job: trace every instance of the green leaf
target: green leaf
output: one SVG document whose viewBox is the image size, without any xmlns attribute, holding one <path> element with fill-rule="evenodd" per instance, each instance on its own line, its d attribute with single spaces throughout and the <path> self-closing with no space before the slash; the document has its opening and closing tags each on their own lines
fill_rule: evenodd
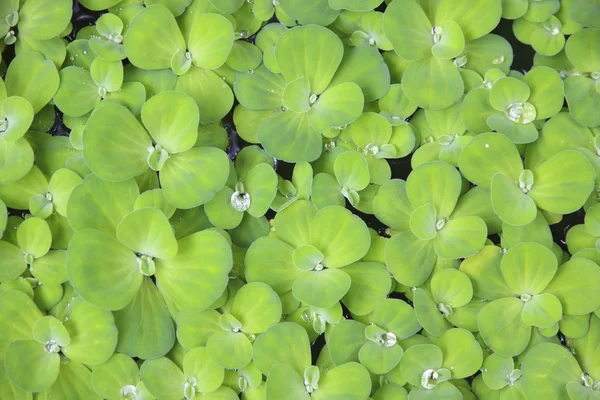
<svg viewBox="0 0 600 400">
<path fill-rule="evenodd" d="M 3 127 L 3 131 L 0 135 L 1 138 L 8 142 L 13 142 L 22 137 L 30 127 L 33 121 L 34 114 L 32 106 L 26 99 L 16 96 L 6 98 L 2 104 L 2 114 L 5 120 L 5 126 Z"/>
<path fill-rule="evenodd" d="M 183 369 L 188 379 L 192 377 L 196 379 L 195 391 L 203 393 L 209 393 L 218 389 L 223 382 L 224 376 L 224 370 L 212 361 L 207 354 L 206 348 L 200 347 L 192 350 L 185 354 L 183 362 Z"/>
<path fill-rule="evenodd" d="M 253 282 L 245 285 L 237 292 L 233 301 L 232 314 L 242 323 L 242 330 L 246 333 L 251 333 L 255 334 L 263 332 L 280 321 L 281 317 L 281 302 L 278 295 L 268 285 L 258 282 Z"/>
<path fill-rule="evenodd" d="M 474 216 L 468 216 L 447 220 L 434 240 L 434 248 L 439 256 L 446 259 L 454 259 L 468 257 L 474 255 L 484 246 L 487 236 L 487 227 L 485 223 L 481 218 Z"/>
<path fill-rule="evenodd" d="M 277 188 L 277 175 L 271 165 L 264 163 L 260 163 L 251 169 L 245 179 L 245 190 L 250 195 L 251 201 L 250 207 L 247 210 L 250 215 L 256 218 L 261 217 L 267 212 L 276 194 Z"/>
<path fill-rule="evenodd" d="M 540 209 L 562 214 L 572 213 L 581 207 L 593 189 L 594 173 L 588 160 L 579 152 L 572 150 L 565 150 L 553 156 L 534 170 L 535 181 L 529 194 Z"/>
<path fill-rule="evenodd" d="M 440 109 L 446 108 L 459 101 L 464 92 L 464 84 L 461 76 L 458 70 L 452 61 L 442 59 L 432 56 L 428 56 L 410 64 L 403 75 L 401 81 L 405 94 L 410 101 L 423 108 Z"/>
<path fill-rule="evenodd" d="M 330 84 L 330 87 L 334 87 L 342 83 L 349 82 L 355 82 L 362 90 L 364 95 L 365 103 L 374 101 L 380 99 L 388 92 L 390 85 L 390 71 L 383 58 L 376 47 L 372 46 L 359 46 L 345 50 L 343 59 L 333 79 Z"/>
<path fill-rule="evenodd" d="M 357 152 L 348 151 L 341 154 L 335 159 L 334 168 L 335 175 L 340 186 L 344 189 L 344 188 L 357 191 L 363 190 L 369 183 L 369 168 L 366 160 L 364 156 Z"/>
<path fill-rule="evenodd" d="M 413 293 L 413 303 L 418 322 L 425 330 L 429 334 L 437 337 L 443 335 L 445 331 L 451 328 L 452 326 L 442 314 L 438 308 L 438 306 L 431 297 L 429 293 L 420 288 L 416 288 Z"/>
<path fill-rule="evenodd" d="M 437 218 L 441 219 L 449 217 L 454 209 L 459 197 L 462 185 L 460 175 L 454 167 L 447 163 L 438 161 L 435 161 L 421 165 L 413 170 L 406 181 L 406 191 L 411 204 L 415 208 L 428 203 L 432 203 L 435 206 Z"/>
<path fill-rule="evenodd" d="M 397 366 L 403 354 L 403 349 L 398 345 L 394 345 L 390 347 L 386 347 L 378 344 L 372 341 L 367 341 L 361 348 L 359 352 L 359 357 L 360 363 L 366 367 L 371 373 L 383 375 L 387 373 Z"/>
<path fill-rule="evenodd" d="M 222 330 L 214 333 L 208 340 L 206 345 L 207 353 L 214 362 L 224 368 L 233 369 L 243 368 L 251 362 L 252 358 L 252 344 L 245 334 L 240 332 L 230 332 Z"/>
<path fill-rule="evenodd" d="M 465 43 L 465 39 L 461 28 L 458 23 L 452 20 L 447 20 L 440 25 L 435 27 L 436 31 L 442 31 L 440 40 L 436 42 L 436 35 L 433 36 L 434 43 L 431 49 L 432 54 L 437 58 L 446 59 L 451 59 L 459 56 L 464 49 Z"/>
<path fill-rule="evenodd" d="M 536 110 L 536 119 L 545 119 L 557 114 L 562 109 L 564 101 L 564 87 L 563 82 L 558 72 L 548 67 L 540 66 L 534 68 L 525 75 L 524 81 L 530 87 L 531 91 L 528 101 L 533 104 Z"/>
<path fill-rule="evenodd" d="M 90 175 L 84 179 L 83 183 L 74 188 L 67 203 L 67 214 L 70 224 L 76 231 L 88 228 L 96 229 L 110 235 L 116 235 L 116 227 L 125 215 L 133 210 L 134 203 L 139 194 L 138 187 L 134 179 L 118 182 L 107 182 L 94 175 Z"/>
<path fill-rule="evenodd" d="M 135 252 L 145 255 L 162 259 L 171 259 L 175 257 L 177 253 L 178 247 L 174 234 L 167 218 L 161 211 L 154 208 L 144 208 L 133 211 L 124 217 L 117 227 L 117 238 Z"/>
<path fill-rule="evenodd" d="M 321 251 L 324 255 L 323 264 L 329 268 L 337 268 L 345 266 L 357 261 L 367 253 L 371 240 L 367 226 L 361 219 L 354 215 L 348 210 L 341 207 L 334 206 L 327 207 L 317 212 L 312 222 L 311 231 L 311 244 Z"/>
<path fill-rule="evenodd" d="M 211 200 L 224 185 L 229 174 L 229 160 L 227 156 L 222 150 L 210 147 L 197 147 L 184 152 L 172 155 L 161 170 L 160 179 L 164 194 L 168 202 L 178 208 L 187 209 L 199 206 Z M 208 176 L 204 171 L 213 171 Z"/>
<path fill-rule="evenodd" d="M 84 299 L 97 306 L 105 309 L 118 310 L 126 306 L 135 296 L 141 284 L 143 276 L 139 268 L 137 258 L 133 252 L 114 238 L 105 233 L 92 229 L 83 229 L 75 233 L 72 238 L 67 253 L 67 269 L 70 281 Z"/>
<path fill-rule="evenodd" d="M 115 324 L 118 330 L 118 343 L 116 351 L 134 357 L 145 359 L 153 359 L 163 356 L 172 349 L 175 342 L 175 330 L 172 318 L 163 297 L 150 278 L 144 277 L 132 301 L 114 314 Z"/>
<path fill-rule="evenodd" d="M 304 25 L 311 24 L 326 26 L 332 23 L 336 19 L 339 14 L 339 10 L 335 10 L 330 7 L 328 1 L 324 0 L 309 0 L 309 2 L 297 0 L 284 0 L 280 2 L 280 9 L 292 20 Z"/>
<path fill-rule="evenodd" d="M 162 288 L 182 308 L 201 311 L 209 307 L 225 291 L 228 281 L 228 274 L 232 266 L 232 259 L 230 245 L 222 235 L 214 231 L 205 230 L 188 236 L 178 241 L 178 249 L 177 256 L 169 260 L 158 260 L 157 264 L 156 277 Z M 200 264 L 196 261 L 200 259 L 204 261 Z"/>
<path fill-rule="evenodd" d="M 42 391 L 50 387 L 56 380 L 59 374 L 60 364 L 60 357 L 56 352 L 46 351 L 44 345 L 31 340 L 18 340 L 13 342 L 6 348 L 4 364 L 6 369 L 6 373 L 11 381 L 23 391 L 34 392 Z"/>
<path fill-rule="evenodd" d="M 17 241 L 21 249 L 25 255 L 30 255 L 35 258 L 39 258 L 45 255 L 50 249 L 52 242 L 52 234 L 47 222 L 43 219 L 34 217 L 35 218 L 28 218 L 20 224 L 17 230 Z"/>
<path fill-rule="evenodd" d="M 183 397 L 185 380 L 184 375 L 174 362 L 167 358 L 164 357 L 145 361 L 140 368 L 141 377 L 149 392 L 157 398 L 168 400 L 180 399 Z"/>
<path fill-rule="evenodd" d="M 170 68 L 172 56 L 176 53 L 178 49 L 186 49 L 186 45 L 173 14 L 166 8 L 160 5 L 152 5 L 143 10 L 135 17 L 125 35 L 123 40 L 125 47 L 125 51 L 130 62 L 138 68 L 154 70 L 159 69 Z"/>
<path fill-rule="evenodd" d="M 302 76 L 293 80 L 286 85 L 282 95 L 283 99 L 283 105 L 287 108 L 295 112 L 301 113 L 310 111 L 311 105 L 309 102 L 309 97 L 311 97 L 310 88 L 310 83 L 306 77 Z"/>
<path fill-rule="evenodd" d="M 145 103 L 141 114 L 143 123 L 154 140 L 164 148 L 168 153 L 179 153 L 187 150 L 194 146 L 197 138 L 197 133 L 199 121 L 199 115 L 198 108 L 193 99 L 183 93 L 172 91 L 167 91 L 159 94 L 153 97 Z"/>
<path fill-rule="evenodd" d="M 420 206 L 414 210 L 410 217 L 410 224 L 411 232 L 421 240 L 431 240 L 437 235 L 438 231 L 436 227 L 437 221 L 438 223 L 435 207 L 432 203 L 427 203 L 421 206 Z"/>
<path fill-rule="evenodd" d="M 259 281 L 269 284 L 277 293 L 282 294 L 291 290 L 294 282 L 303 272 L 295 266 L 292 259 L 294 248 L 282 241 L 278 239 L 270 237 L 256 239 L 249 248 L 245 258 L 246 268 L 246 277 L 249 282 Z"/>
<path fill-rule="evenodd" d="M 551 343 L 540 343 L 528 352 L 527 355 L 523 361 L 522 368 L 523 373 L 522 384 L 524 390 L 527 395 L 539 395 L 550 400 L 558 400 L 568 397 L 567 390 L 567 383 L 573 381 L 581 381 L 581 370 L 575 358 L 569 350 L 557 344 Z"/>
<path fill-rule="evenodd" d="M 312 398 L 307 392 L 303 380 L 293 368 L 284 364 L 280 364 L 273 367 L 268 374 L 265 390 L 265 397 L 274 400 L 281 400 L 285 399 L 296 400 L 308 400 Z"/>
<path fill-rule="evenodd" d="M 101 397 L 109 399 L 119 399 L 121 390 L 128 386 L 135 386 L 140 382 L 138 366 L 132 358 L 124 354 L 116 353 L 105 363 L 94 368 L 91 373 L 91 385 L 95 392 Z"/>
<path fill-rule="evenodd" d="M 213 333 L 222 329 L 219 324 L 221 314 L 214 310 L 210 309 L 200 312 L 182 309 L 177 318 L 177 339 L 185 349 L 192 349 L 196 347 L 204 347 L 209 338 Z"/>
<path fill-rule="evenodd" d="M 47 60 L 37 52 L 26 51 L 21 53 L 12 60 L 6 72 L 5 80 L 7 96 L 19 96 L 29 101 L 33 109 L 36 114 L 49 102 L 55 94 L 59 86 L 59 75 L 56 67 L 52 61 Z M 29 4 L 34 4 L 44 2 L 50 4 L 48 0 L 34 0 Z M 22 19 L 19 24 L 20 30 L 22 26 Z M 59 0 L 64 3 L 66 0 Z"/>
<path fill-rule="evenodd" d="M 334 269 L 329 269 L 317 270 L 319 269 L 307 272 L 297 278 L 293 286 L 293 293 L 296 298 L 302 302 L 314 307 L 323 308 L 329 308 L 335 305 L 349 291 L 351 284 L 351 277 L 342 270 Z"/>
<path fill-rule="evenodd" d="M 341 301 L 354 315 L 366 315 L 370 313 L 385 299 L 391 288 L 391 278 L 389 273 L 383 264 L 372 262 L 359 262 L 347 266 L 341 269 L 351 277 L 351 287 Z"/>
<path fill-rule="evenodd" d="M 19 20 L 18 25 L 20 34 L 33 37 L 40 40 L 47 40 L 59 35 L 66 29 L 71 19 L 72 13 L 72 4 L 67 0 L 50 1 L 46 0 L 32 0 L 27 3 L 22 5 L 19 11 Z"/>
<path fill-rule="evenodd" d="M 478 323 L 481 334 L 487 345 L 497 354 L 507 357 L 511 357 L 521 354 L 525 349 L 529 343 L 531 335 L 531 327 L 522 322 L 521 317 L 525 304 L 518 298 L 506 297 L 492 302 L 483 307 L 480 311 L 478 317 Z M 505 340 L 506 337 L 511 337 L 510 341 Z"/>
<path fill-rule="evenodd" d="M 517 182 L 512 180 L 500 172 L 494 175 L 491 182 L 491 191 L 490 189 L 492 204 L 495 212 L 501 220 L 508 224 L 519 226 L 530 224 L 535 220 L 538 211 L 537 210 L 536 204 L 530 195 L 520 188 Z"/>
<path fill-rule="evenodd" d="M 524 102 L 528 100 L 531 92 L 529 86 L 524 82 L 515 78 L 509 77 L 501 79 L 494 83 L 490 93 L 490 103 L 496 110 L 505 112 L 511 104 Z"/>
<path fill-rule="evenodd" d="M 364 103 L 364 97 L 361 89 L 355 82 L 346 82 L 330 88 L 323 92 L 312 106 L 308 114 L 310 122 L 313 128 L 319 132 L 324 132 L 331 128 L 347 125 L 355 120 L 362 114 Z"/>
<path fill-rule="evenodd" d="M 91 77 L 99 89 L 99 93 L 104 91 L 111 92 L 118 91 L 121 87 L 123 83 L 123 64 L 119 61 L 105 61 L 100 58 L 96 58 L 92 63 L 90 69 Z"/>
<path fill-rule="evenodd" d="M 431 281 L 431 292 L 436 303 L 441 303 L 455 307 L 461 307 L 470 302 L 473 296 L 473 288 L 468 276 L 463 272 L 450 268 L 438 271 L 433 277 Z"/>
<path fill-rule="evenodd" d="M 49 341 L 53 341 L 61 347 L 69 345 L 71 339 L 68 331 L 59 320 L 52 316 L 46 316 L 39 319 L 34 325 L 32 330 L 33 332 L 33 339 L 40 344 L 46 345 Z"/>
<path fill-rule="evenodd" d="M 300 325 L 290 322 L 284 322 L 273 326 L 264 333 L 259 336 L 254 343 L 254 362 L 256 366 L 263 374 L 268 375 L 272 367 L 278 364 L 284 364 L 289 366 L 298 374 L 303 373 L 306 368 L 311 365 L 310 345 L 307 333 Z M 285 348 L 288 350 L 281 353 L 281 348 Z"/>
<path fill-rule="evenodd" d="M 442 366 L 443 358 L 443 354 L 440 348 L 432 344 L 418 344 L 407 348 L 400 362 L 399 367 L 400 372 L 405 379 L 412 385 L 419 387 L 422 385 L 422 376 L 425 371 L 429 369 L 437 370 Z"/>
<path fill-rule="evenodd" d="M 519 243 L 507 250 L 502 259 L 501 264 L 502 273 L 507 283 L 513 292 L 518 295 L 526 294 L 535 295 L 541 293 L 552 280 L 558 268 L 558 263 L 556 257 L 551 250 L 538 243 Z"/>
<path fill-rule="evenodd" d="M 468 377 L 474 374 L 481 368 L 483 361 L 483 352 L 479 343 L 471 332 L 464 329 L 454 328 L 446 331 L 435 343 L 441 350 L 443 354 L 443 360 L 442 367 L 451 371 L 452 375 L 452 379 L 459 379 Z"/>
<path fill-rule="evenodd" d="M 377 304 L 369 319 L 378 326 L 395 334 L 399 340 L 404 340 L 412 336 L 422 328 L 417 320 L 415 312 L 412 307 L 403 301 L 395 299 L 386 299 Z"/>
<path fill-rule="evenodd" d="M 600 274 L 600 267 L 592 261 L 581 258 L 577 258 L 566 262 L 559 268 L 554 278 L 546 288 L 545 292 L 555 295 L 560 301 L 562 305 L 564 314 L 577 315 L 584 315 L 597 309 L 600 307 L 600 296 L 592 288 L 592 283 Z"/>
<path fill-rule="evenodd" d="M 403 58 L 407 60 L 414 61 L 422 59 L 428 56 L 433 43 L 432 25 L 428 17 L 418 2 L 414 0 L 402 1 L 404 2 L 396 1 L 387 7 L 384 17 L 384 31 L 386 35 L 392 43 L 396 52 Z"/>
<path fill-rule="evenodd" d="M 544 328 L 549 328 L 555 325 L 562 318 L 562 307 L 560 302 L 554 295 L 547 293 L 543 293 L 538 295 L 533 296 L 530 300 L 526 302 L 522 317 L 524 322 L 528 325 Z"/>
<path fill-rule="evenodd" d="M 73 307 L 68 318 L 64 323 L 65 328 L 69 333 L 71 338 L 70 342 L 62 347 L 62 351 L 69 359 L 89 365 L 97 365 L 102 364 L 108 360 L 114 352 L 117 345 L 118 335 L 112 312 L 100 309 L 86 302 L 81 302 L 71 306 Z"/>
<path fill-rule="evenodd" d="M 106 104 L 95 111 L 87 122 L 83 137 L 84 149 L 83 153 L 86 163 L 94 173 L 104 180 L 113 181 L 124 181 L 135 177 L 146 171 L 148 167 L 146 160 L 148 156 L 148 148 L 152 146 L 152 142 L 143 128 L 128 109 L 118 104 Z"/>
<path fill-rule="evenodd" d="M 216 69 L 223 65 L 228 57 L 234 42 L 234 30 L 230 21 L 222 15 L 211 13 L 207 13 L 194 16 L 193 23 L 187 37 L 187 48 L 191 56 L 192 62 L 197 67 L 209 69 Z"/>
<path fill-rule="evenodd" d="M 490 354 L 485 360 L 483 364 L 482 378 L 486 386 L 493 390 L 500 390 L 502 389 L 511 383 L 510 376 L 514 369 L 514 360 L 510 357 L 504 357 L 497 354 Z"/>
<path fill-rule="evenodd" d="M 311 25 L 302 27 L 296 27 L 289 30 L 282 35 L 276 45 L 275 55 L 283 77 L 289 82 L 301 77 L 306 77 L 310 84 L 311 94 L 321 94 L 328 86 L 342 60 L 344 51 L 341 40 L 332 32 L 325 28 L 318 26 Z"/>
<path fill-rule="evenodd" d="M 350 400 L 357 400 L 366 398 L 369 394 L 371 390 L 371 381 L 367 369 L 360 364 L 354 362 L 350 362 L 336 367 L 323 373 L 319 381 L 319 388 L 312 394 L 311 398 L 318 400 L 324 400 L 338 397 Z M 354 378 L 350 381 L 347 379 L 350 375 Z"/>
<path fill-rule="evenodd" d="M 427 280 L 437 260 L 437 256 L 432 241 L 418 239 L 411 231 L 405 231 L 393 236 L 385 247 L 385 257 L 386 265 L 396 280 L 401 283 L 407 286 L 419 286 Z"/>
<path fill-rule="evenodd" d="M 523 170 L 522 161 L 517 149 L 510 139 L 501 134 L 495 133 L 484 133 L 476 136 L 468 145 L 464 147 L 459 158 L 459 168 L 464 177 L 475 184 L 488 188 L 491 186 L 493 176 L 497 173 L 504 175 L 512 180 L 517 181 L 519 176 Z"/>
<path fill-rule="evenodd" d="M 11 183 L 19 180 L 27 175 L 32 169 L 34 158 L 34 153 L 30 145 L 25 138 L 20 138 L 13 142 L 9 142 L 2 140 L 0 142 L 0 170 L 1 174 L 0 181 L 2 185 Z"/>
<path fill-rule="evenodd" d="M 497 26 L 500 21 L 503 9 L 503 2 L 495 0 L 485 0 L 474 4 L 458 3 L 454 3 L 450 1 L 441 1 L 436 11 L 435 18 L 435 23 L 439 25 L 448 20 L 457 22 L 464 34 L 466 40 L 469 41 L 482 37 L 490 32 Z"/>
</svg>

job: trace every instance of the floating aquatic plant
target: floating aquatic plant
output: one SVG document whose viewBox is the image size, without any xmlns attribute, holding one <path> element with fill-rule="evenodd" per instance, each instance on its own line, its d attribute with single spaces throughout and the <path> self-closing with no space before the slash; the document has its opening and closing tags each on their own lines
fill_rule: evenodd
<svg viewBox="0 0 600 400">
<path fill-rule="evenodd" d="M 600 6 L 597 0 L 424 1 L 418 0 L 81 0 L 4 0 L 0 5 L 0 387 L 1 399 L 120 400 L 259 400 L 594 399 L 599 397 L 600 281 L 600 32 Z M 535 52 L 532 66 L 517 52 L 499 24 Z"/>
</svg>

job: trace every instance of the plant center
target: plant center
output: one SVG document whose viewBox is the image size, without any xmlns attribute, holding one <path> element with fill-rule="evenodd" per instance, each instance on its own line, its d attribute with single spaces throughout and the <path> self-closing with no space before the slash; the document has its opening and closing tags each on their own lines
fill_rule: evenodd
<svg viewBox="0 0 600 400">
<path fill-rule="evenodd" d="M 516 382 L 517 380 L 521 378 L 522 374 L 521 370 L 519 369 L 514 369 L 508 376 L 509 381 L 508 385 L 511 386 L 513 386 Z"/>
<path fill-rule="evenodd" d="M 443 303 L 439 303 L 437 306 L 438 310 L 445 316 L 447 317 L 453 314 L 453 309 L 451 305 Z"/>
<path fill-rule="evenodd" d="M 535 108 L 531 103 L 525 102 L 519 102 L 510 104 L 507 108 L 506 113 L 509 119 L 514 122 L 520 124 L 525 124 L 530 123 L 534 121 L 536 117 L 536 112 Z"/>
<path fill-rule="evenodd" d="M 433 39 L 434 44 L 438 43 L 441 40 L 442 36 L 442 31 L 443 33 L 442 27 L 438 26 L 434 26 L 432 29 L 432 33 Z"/>
<path fill-rule="evenodd" d="M 520 299 L 524 302 L 528 302 L 532 297 L 531 295 L 527 294 L 522 294 L 520 297 Z"/>
<path fill-rule="evenodd" d="M 135 399 L 137 395 L 137 390 L 135 386 L 131 385 L 127 385 L 123 387 L 122 387 L 120 391 L 120 398 L 124 400 L 135 400 Z"/>
<path fill-rule="evenodd" d="M 184 385 L 184 396 L 186 400 L 189 400 L 194 398 L 196 394 L 196 386 L 197 382 L 196 378 L 192 377 L 188 377 L 185 382 Z"/>
<path fill-rule="evenodd" d="M 433 369 L 429 369 L 423 372 L 421 379 L 421 383 L 422 387 L 429 390 L 434 388 L 437 382 L 438 377 L 439 377 L 437 372 Z"/>
<path fill-rule="evenodd" d="M 153 276 L 156 270 L 155 264 L 152 258 L 152 257 L 145 255 L 141 255 L 141 256 L 137 258 L 138 266 L 139 269 L 142 274 L 146 276 Z"/>
<path fill-rule="evenodd" d="M 237 191 L 232 194 L 230 201 L 233 208 L 238 211 L 243 212 L 249 209 L 251 204 L 251 198 L 249 194 L 243 192 Z"/>
<path fill-rule="evenodd" d="M 44 346 L 44 350 L 48 353 L 58 353 L 60 350 L 60 346 L 54 340 L 50 340 L 46 342 Z"/>
</svg>

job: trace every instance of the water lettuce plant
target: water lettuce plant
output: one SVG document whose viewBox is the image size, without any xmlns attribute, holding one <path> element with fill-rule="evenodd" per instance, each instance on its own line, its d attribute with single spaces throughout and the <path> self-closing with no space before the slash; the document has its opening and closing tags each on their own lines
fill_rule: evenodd
<svg viewBox="0 0 600 400">
<path fill-rule="evenodd" d="M 413 400 L 444 399 L 587 400 L 600 398 L 600 204 L 600 5 L 597 0 L 384 0 L 5 0 L 0 2 L 0 381 L 0 399 L 117 400 Z M 522 51 L 530 46 L 533 61 Z"/>
</svg>

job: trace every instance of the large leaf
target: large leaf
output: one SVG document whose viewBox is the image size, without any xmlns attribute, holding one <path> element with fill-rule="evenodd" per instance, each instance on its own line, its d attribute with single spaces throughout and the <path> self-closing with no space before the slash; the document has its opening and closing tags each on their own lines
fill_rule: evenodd
<svg viewBox="0 0 600 400">
<path fill-rule="evenodd" d="M 52 98 L 55 94 L 59 86 L 59 75 L 56 67 L 52 61 L 47 60 L 40 54 L 36 52 L 26 51 L 21 53 L 11 61 L 5 76 L 6 90 L 7 96 L 19 96 L 24 98 L 29 101 L 35 113 L 38 113 Z M 45 2 L 51 4 L 46 0 L 35 0 L 30 3 L 36 3 Z"/>
<path fill-rule="evenodd" d="M 193 99 L 183 93 L 172 91 L 162 92 L 148 100 L 143 106 L 141 116 L 146 128 L 155 141 L 159 144 L 169 153 L 178 153 L 189 149 L 194 146 L 197 138 L 197 133 L 199 121 L 199 113 L 198 108 Z"/>
<path fill-rule="evenodd" d="M 289 82 L 301 77 L 306 77 L 310 84 L 311 94 L 320 94 L 327 88 L 341 62 L 344 52 L 341 40 L 332 32 L 320 26 L 311 25 L 302 27 L 296 27 L 289 30 L 282 35 L 276 45 L 275 55 L 283 77 Z"/>
<path fill-rule="evenodd" d="M 146 69 L 162 69 L 171 67 L 171 61 L 173 56 L 177 51 L 186 49 L 186 44 L 173 15 L 166 7 L 159 5 L 152 5 L 143 10 L 135 17 L 125 35 L 124 39 L 125 51 L 132 64 L 139 68 Z"/>
<path fill-rule="evenodd" d="M 321 251 L 324 255 L 323 264 L 329 268 L 336 268 L 345 266 L 359 260 L 367 253 L 370 243 L 371 238 L 366 225 L 361 219 L 354 215 L 348 210 L 341 207 L 334 206 L 327 207 L 319 211 L 314 218 L 311 228 L 311 244 Z"/>
<path fill-rule="evenodd" d="M 521 315 L 524 308 L 524 304 L 520 299 L 507 297 L 502 299 L 496 300 L 488 304 L 481 309 L 478 316 L 478 323 L 481 334 L 486 343 L 494 352 L 503 356 L 510 357 L 518 355 L 525 350 L 529 342 L 531 334 L 531 327 L 523 323 L 521 319 Z M 512 339 L 509 341 L 505 340 L 508 336 Z"/>
<path fill-rule="evenodd" d="M 529 194 L 541 209 L 556 213 L 565 214 L 572 213 L 581 207 L 593 189 L 595 175 L 591 165 L 584 155 L 574 150 L 565 150 L 552 157 L 534 170 L 534 183 Z"/>
<path fill-rule="evenodd" d="M 187 309 L 200 311 L 209 307 L 224 291 L 229 280 L 228 274 L 232 266 L 232 259 L 230 245 L 222 235 L 214 231 L 205 230 L 188 236 L 178 241 L 179 250 L 176 257 L 169 260 L 157 260 L 156 277 L 161 286 L 180 307 Z"/>
<path fill-rule="evenodd" d="M 253 282 L 245 285 L 237 292 L 233 301 L 232 310 L 232 315 L 236 317 L 242 325 L 242 330 L 246 333 L 252 333 L 254 334 L 263 332 L 281 320 L 281 301 L 278 295 L 268 285 L 258 282 Z"/>
<path fill-rule="evenodd" d="M 142 282 L 142 275 L 139 269 L 136 255 L 124 245 L 114 238 L 107 234 L 93 229 L 84 229 L 75 233 L 69 245 L 67 253 L 67 269 L 70 281 L 78 292 L 85 300 L 99 307 L 112 310 L 117 310 L 126 306 L 135 296 Z"/>
<path fill-rule="evenodd" d="M 188 50 L 191 56 L 192 63 L 198 67 L 209 69 L 215 69 L 220 67 L 225 63 L 233 45 L 234 39 L 234 30 L 232 24 L 228 19 L 221 15 L 213 13 L 195 15 L 187 38 Z"/>
<path fill-rule="evenodd" d="M 309 340 L 305 330 L 300 325 L 290 322 L 282 322 L 270 328 L 264 333 L 257 338 L 254 344 L 254 361 L 257 367 L 263 374 L 268 375 L 272 367 L 278 364 L 284 364 L 289 366 L 299 374 L 303 374 L 305 369 L 311 365 L 311 357 Z M 286 348 L 288 351 L 282 352 L 280 348 Z"/>
<path fill-rule="evenodd" d="M 172 155 L 161 170 L 160 179 L 164 194 L 168 202 L 178 208 L 187 209 L 199 206 L 211 200 L 224 185 L 229 174 L 229 160 L 227 156 L 222 150 L 211 147 L 197 147 L 184 152 Z"/>
<path fill-rule="evenodd" d="M 296 113 L 292 111 L 287 111 L 277 115 L 263 123 L 259 129 L 257 135 L 258 139 L 268 153 L 278 159 L 288 162 L 314 161 L 321 155 L 322 149 L 322 144 L 321 135 L 311 126 L 308 114 L 304 113 Z"/>
<path fill-rule="evenodd" d="M 145 130 L 127 108 L 117 104 L 106 104 L 95 111 L 87 122 L 83 136 L 84 154 L 85 162 L 92 171 L 102 179 L 110 181 L 124 181 L 140 175 L 148 169 L 147 159 L 148 155 L 148 148 L 152 146 L 152 141 Z"/>
<path fill-rule="evenodd" d="M 523 362 L 522 367 L 523 374 L 522 383 L 525 393 L 532 396 L 542 396 L 546 399 L 553 400 L 568 398 L 567 389 L 567 383 L 581 380 L 581 370 L 575 358 L 569 350 L 557 344 L 551 343 L 541 343 L 528 352 Z"/>
<path fill-rule="evenodd" d="M 438 58 L 433 56 L 427 56 L 427 57 L 411 63 L 403 74 L 401 84 L 408 99 L 422 108 L 441 109 L 446 108 L 459 101 L 464 92 L 464 84 L 461 76 L 458 70 L 452 61 Z"/>
<path fill-rule="evenodd" d="M 536 295 L 544 290 L 554 277 L 558 267 L 558 263 L 556 257 L 551 250 L 537 243 L 520 243 L 507 250 L 502 259 L 501 264 L 502 273 L 507 283 L 514 293 L 520 295 L 525 294 Z"/>
<path fill-rule="evenodd" d="M 355 362 L 351 362 L 336 367 L 324 373 L 319 381 L 319 388 L 310 396 L 316 400 L 325 400 L 335 398 L 342 398 L 350 400 L 357 400 L 366 398 L 369 394 L 371 390 L 371 382 L 367 369 L 360 364 Z M 351 380 L 346 379 L 350 376 L 352 376 Z"/>
<path fill-rule="evenodd" d="M 60 365 L 60 356 L 55 352 L 45 351 L 45 345 L 31 340 L 16 340 L 7 347 L 5 355 L 5 364 L 6 372 L 10 380 L 18 387 L 22 390 L 32 392 L 38 392 L 49 388 L 55 381 L 59 375 Z"/>
<path fill-rule="evenodd" d="M 155 208 L 141 208 L 130 213 L 124 217 L 117 227 L 117 238 L 124 244 L 137 253 L 161 259 L 172 259 L 177 254 L 178 246 L 170 224 L 166 216 L 159 210 Z"/>
<path fill-rule="evenodd" d="M 92 228 L 114 236 L 116 235 L 116 228 L 124 216 L 133 211 L 134 203 L 139 195 L 139 189 L 134 179 L 121 182 L 108 182 L 93 174 L 86 177 L 82 183 L 73 189 L 67 204 L 67 215 L 70 225 L 76 231 L 88 228 Z"/>
<path fill-rule="evenodd" d="M 293 293 L 296 298 L 302 302 L 314 307 L 323 308 L 328 308 L 334 306 L 348 291 L 351 285 L 351 277 L 340 269 L 324 269 L 320 270 L 310 271 L 298 277 L 293 286 Z"/>
<path fill-rule="evenodd" d="M 126 307 L 115 313 L 115 321 L 118 331 L 118 343 L 116 351 L 135 357 L 143 359 L 152 359 L 163 356 L 172 349 L 175 342 L 175 328 L 163 297 L 149 277 L 144 277 L 135 297 Z"/>
<path fill-rule="evenodd" d="M 432 242 L 427 240 L 422 240 L 418 238 L 410 231 L 406 231 L 393 236 L 387 244 L 385 248 L 385 257 L 386 265 L 396 280 L 401 283 L 408 286 L 416 286 L 420 285 L 426 281 L 431 273 L 436 262 L 437 256 Z"/>
<path fill-rule="evenodd" d="M 67 346 L 62 346 L 62 351 L 69 359 L 89 365 L 97 365 L 102 364 L 107 361 L 114 352 L 117 344 L 118 335 L 113 316 L 110 311 L 102 310 L 86 302 L 78 302 L 73 308 L 64 326 L 70 335 L 70 342 Z"/>
<path fill-rule="evenodd" d="M 386 35 L 392 43 L 396 52 L 403 58 L 407 60 L 419 60 L 430 55 L 430 50 L 433 45 L 432 23 L 420 5 L 418 1 L 414 0 L 406 1 L 394 1 L 386 10 L 384 20 L 384 31 Z"/>
</svg>

